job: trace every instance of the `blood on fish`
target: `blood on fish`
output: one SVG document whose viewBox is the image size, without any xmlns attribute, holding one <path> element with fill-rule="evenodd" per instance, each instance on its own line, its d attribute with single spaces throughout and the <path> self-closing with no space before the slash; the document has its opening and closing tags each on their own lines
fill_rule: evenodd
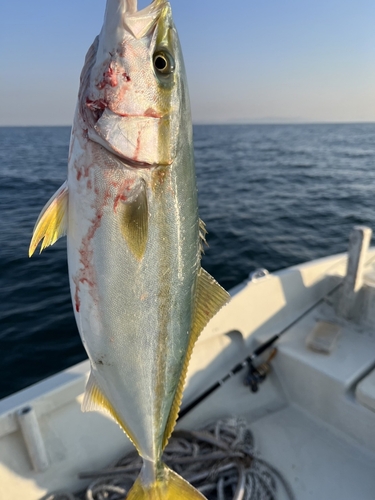
<svg viewBox="0 0 375 500">
<path fill-rule="evenodd" d="M 126 82 L 132 81 L 131 80 L 131 79 L 129 75 L 128 76 L 126 72 L 125 71 L 122 75 Z"/>
<path fill-rule="evenodd" d="M 91 241 L 94 236 L 96 231 L 100 225 L 102 214 L 98 213 L 84 238 L 83 238 L 79 252 L 80 256 L 80 263 L 83 267 L 79 271 L 78 276 L 73 280 L 76 286 L 75 295 L 75 301 L 76 311 L 79 312 L 80 302 L 79 295 L 80 289 L 80 285 L 86 283 L 89 287 L 89 291 L 94 301 L 96 302 L 96 295 L 94 289 L 96 289 L 96 278 L 95 271 L 92 265 L 93 254 L 93 250 L 91 246 Z"/>
<path fill-rule="evenodd" d="M 89 176 L 90 168 L 90 164 L 86 164 L 82 166 L 78 165 L 80 164 L 75 163 L 74 166 L 74 167 L 76 171 L 76 175 L 77 181 L 80 181 L 82 177 L 86 178 Z"/>
<path fill-rule="evenodd" d="M 116 106 L 112 104 L 109 104 L 108 107 L 108 109 L 117 115 L 121 117 L 127 117 L 132 116 L 127 113 L 123 113 L 116 109 Z"/>
<path fill-rule="evenodd" d="M 92 241 L 96 232 L 100 226 L 103 215 L 104 208 L 107 204 L 110 197 L 110 193 L 108 189 L 103 194 L 103 198 L 100 203 L 96 207 L 96 212 L 94 217 L 91 221 L 91 225 L 86 234 L 82 239 L 81 245 L 79 251 L 81 268 L 79 270 L 77 276 L 73 278 L 76 288 L 74 298 L 75 308 L 78 313 L 80 309 L 80 300 L 79 295 L 80 289 L 80 285 L 86 283 L 89 288 L 89 292 L 92 297 L 93 301 L 97 303 L 97 289 L 96 274 L 93 265 L 93 254 Z"/>
<path fill-rule="evenodd" d="M 103 198 L 103 204 L 102 208 L 103 210 L 105 205 L 106 206 L 111 197 L 111 193 L 109 189 L 107 188 L 104 193 Z"/>
<path fill-rule="evenodd" d="M 116 186 L 118 190 L 117 194 L 114 199 L 114 210 L 115 214 L 117 212 L 118 204 L 121 202 L 126 202 L 128 198 L 129 197 L 125 194 L 130 192 L 134 184 L 134 180 L 130 179 L 126 179 L 124 182 L 120 183 L 120 186 Z"/>
<path fill-rule="evenodd" d="M 111 63 L 110 62 L 108 69 L 104 72 L 103 73 L 103 79 L 96 85 L 98 89 L 103 89 L 106 85 L 110 85 L 111 87 L 115 87 L 118 85 L 118 81 L 116 72 L 113 68 Z"/>
<path fill-rule="evenodd" d="M 91 110 L 96 121 L 98 121 L 102 115 L 104 111 L 108 106 L 107 102 L 103 99 L 93 100 L 86 98 L 86 107 L 90 109 Z"/>
<path fill-rule="evenodd" d="M 105 100 L 101 99 L 96 100 L 92 100 L 88 98 L 86 98 L 86 106 L 90 109 L 94 111 L 99 110 L 103 110 L 107 108 L 108 106 L 107 102 Z"/>
<path fill-rule="evenodd" d="M 144 116 L 146 117 L 161 118 L 162 116 L 153 109 L 151 108 L 149 108 L 145 111 Z"/>
<path fill-rule="evenodd" d="M 121 200 L 121 202 L 126 202 L 128 197 L 123 194 L 118 194 L 120 195 L 117 195 L 114 201 L 114 212 L 117 212 L 118 204 Z"/>
<path fill-rule="evenodd" d="M 126 42 L 122 42 L 122 43 L 117 49 L 117 54 L 118 54 L 120 58 L 125 58 L 126 52 Z"/>
<path fill-rule="evenodd" d="M 74 283 L 76 288 L 75 291 L 74 299 L 75 307 L 77 313 L 80 312 L 80 305 L 81 305 L 79 297 L 79 287 L 78 280 L 75 278 L 73 278 Z"/>
<path fill-rule="evenodd" d="M 134 154 L 134 159 L 137 160 L 140 152 L 141 144 L 141 130 L 139 130 L 138 133 L 136 147 Z"/>
</svg>

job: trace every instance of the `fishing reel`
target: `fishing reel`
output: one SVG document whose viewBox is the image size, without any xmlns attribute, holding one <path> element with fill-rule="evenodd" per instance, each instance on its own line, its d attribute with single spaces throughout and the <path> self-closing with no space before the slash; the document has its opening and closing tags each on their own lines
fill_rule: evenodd
<svg viewBox="0 0 375 500">
<path fill-rule="evenodd" d="M 271 368 L 270 365 L 271 360 L 273 359 L 277 352 L 276 347 L 271 352 L 269 356 L 266 361 L 257 366 L 254 365 L 253 361 L 257 356 L 254 357 L 252 356 L 247 359 L 246 362 L 248 368 L 248 372 L 244 380 L 244 385 L 249 386 L 251 392 L 255 393 L 259 391 L 259 386 L 265 379 Z"/>
</svg>

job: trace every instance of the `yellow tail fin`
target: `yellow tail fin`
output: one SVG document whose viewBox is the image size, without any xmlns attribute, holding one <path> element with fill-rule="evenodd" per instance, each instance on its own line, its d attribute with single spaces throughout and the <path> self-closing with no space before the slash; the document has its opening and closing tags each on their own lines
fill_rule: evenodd
<svg viewBox="0 0 375 500">
<path fill-rule="evenodd" d="M 154 483 L 148 486 L 142 485 L 141 474 L 137 479 L 130 491 L 126 499 L 127 500 L 206 500 L 206 498 L 197 490 L 179 475 L 164 465 L 162 477 L 158 478 Z"/>
</svg>

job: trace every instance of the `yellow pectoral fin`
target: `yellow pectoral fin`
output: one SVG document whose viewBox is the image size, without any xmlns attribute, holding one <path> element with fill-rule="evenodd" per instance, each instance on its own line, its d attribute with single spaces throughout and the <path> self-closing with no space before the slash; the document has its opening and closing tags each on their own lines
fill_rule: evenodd
<svg viewBox="0 0 375 500">
<path fill-rule="evenodd" d="M 134 436 L 129 430 L 114 407 L 98 386 L 96 381 L 92 372 L 91 371 L 87 384 L 81 408 L 82 412 L 88 412 L 95 411 L 103 413 L 112 417 L 114 421 L 118 424 L 132 442 L 139 453 L 139 448 Z"/>
<path fill-rule="evenodd" d="M 164 472 L 163 477 L 159 479 L 149 486 L 142 484 L 141 474 L 137 479 L 125 500 L 206 500 L 206 497 L 202 495 L 202 494 L 179 475 L 164 465 Z"/>
<path fill-rule="evenodd" d="M 121 215 L 120 223 L 121 231 L 132 253 L 137 260 L 141 261 L 145 253 L 148 237 L 148 221 L 149 217 L 148 210 L 148 204 L 145 184 L 142 180 L 137 195 L 131 202 L 121 203 L 120 217 Z"/>
<path fill-rule="evenodd" d="M 41 240 L 43 240 L 41 246 L 40 253 L 47 247 L 54 244 L 61 236 L 66 235 L 67 227 L 68 197 L 68 191 L 67 182 L 65 182 L 52 197 L 45 206 L 41 212 L 35 225 L 29 248 L 29 257 L 32 256 Z"/>
<path fill-rule="evenodd" d="M 230 296 L 226 290 L 221 287 L 211 275 L 201 268 L 198 275 L 195 306 L 189 343 L 180 379 L 168 419 L 163 442 L 163 450 L 166 445 L 171 435 L 176 422 L 181 403 L 184 385 L 188 367 L 194 346 L 200 334 L 213 316 L 230 300 Z"/>
</svg>

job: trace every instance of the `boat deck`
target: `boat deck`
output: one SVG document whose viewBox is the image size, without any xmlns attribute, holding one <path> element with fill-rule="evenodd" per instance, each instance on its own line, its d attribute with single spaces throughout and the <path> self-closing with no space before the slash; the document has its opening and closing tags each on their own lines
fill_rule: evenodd
<svg viewBox="0 0 375 500">
<path fill-rule="evenodd" d="M 345 254 L 312 262 L 270 275 L 255 282 L 244 283 L 232 291 L 235 298 L 208 325 L 196 346 L 190 367 L 183 402 L 185 408 L 209 387 L 223 377 L 258 346 L 276 334 L 284 332 L 276 344 L 277 353 L 270 363 L 271 371 L 254 394 L 243 383 L 245 371 L 232 377 L 179 421 L 179 428 L 198 429 L 215 420 L 228 417 L 243 417 L 250 423 L 259 456 L 278 469 L 290 485 L 297 500 L 373 500 L 375 488 L 375 306 L 375 284 L 369 279 L 362 288 L 363 296 L 359 297 L 361 308 L 351 321 L 339 315 L 342 284 L 347 262 Z M 132 448 L 115 422 L 100 414 L 81 414 L 80 407 L 89 370 L 88 362 L 84 362 L 0 402 L 0 500 L 14 499 L 37 500 L 48 492 L 62 489 L 76 491 L 84 488 L 85 482 L 77 479 L 79 472 L 104 468 Z M 19 411 L 30 406 L 34 411 L 48 459 L 48 467 L 40 471 L 33 470 L 19 418 Z M 375 248 L 368 252 L 366 272 L 369 277 L 374 273 Z M 326 353 L 311 350 L 311 338 L 327 344 Z M 280 482 L 278 500 L 288 499 Z"/>
<path fill-rule="evenodd" d="M 289 399 L 279 377 L 285 378 L 278 365 L 279 360 L 275 359 L 275 370 L 260 387 L 258 393 L 253 394 L 243 384 L 244 373 L 238 374 L 205 400 L 179 423 L 179 427 L 198 428 L 213 420 L 233 416 L 245 418 L 251 425 L 259 457 L 270 463 L 286 478 L 298 500 L 330 500 L 334 499 L 347 500 L 373 500 L 375 487 L 375 452 L 368 449 L 336 427 L 325 422 Z M 375 413 L 352 400 L 349 394 L 347 403 L 358 410 L 360 414 L 367 413 L 370 420 L 375 422 Z M 278 500 L 289 499 L 280 483 Z M 363 421 L 360 416 L 354 425 L 361 426 Z M 309 389 L 306 385 L 307 399 Z"/>
</svg>

